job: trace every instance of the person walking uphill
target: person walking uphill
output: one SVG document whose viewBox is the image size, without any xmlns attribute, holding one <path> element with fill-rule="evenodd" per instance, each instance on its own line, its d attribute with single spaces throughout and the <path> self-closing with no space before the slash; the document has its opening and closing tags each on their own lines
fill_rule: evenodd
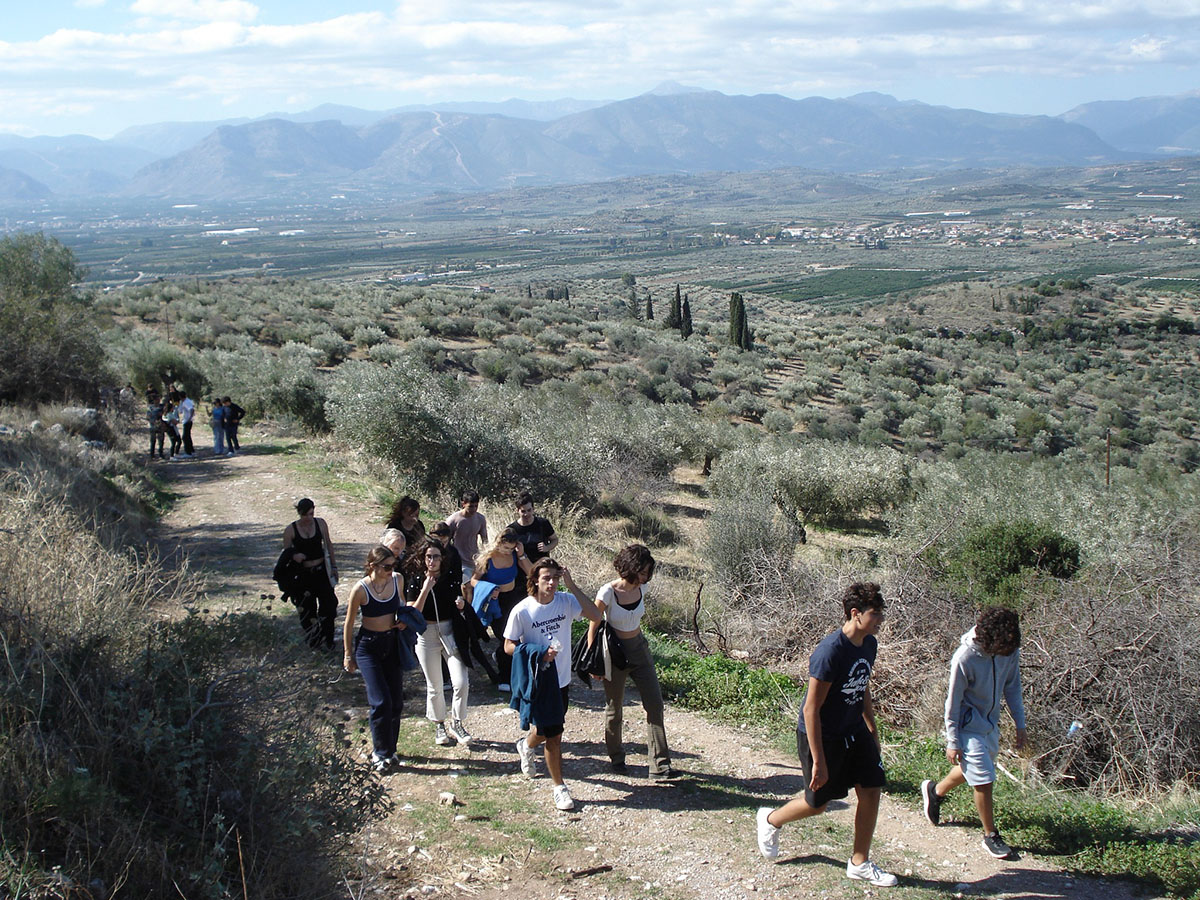
<svg viewBox="0 0 1200 900">
<path fill-rule="evenodd" d="M 853 786 L 857 796 L 852 855 L 846 866 L 846 877 L 880 886 L 894 886 L 898 878 L 882 870 L 869 857 L 885 777 L 869 684 L 877 650 L 876 635 L 884 621 L 884 600 L 877 583 L 853 583 L 843 594 L 844 625 L 822 640 L 810 657 L 808 684 L 802 714 L 797 726 L 797 739 L 805 785 L 804 796 L 795 798 L 776 810 L 763 806 L 757 813 L 757 835 L 760 852 L 769 860 L 777 859 L 781 826 L 822 813 L 831 800 L 844 798 Z"/>
<path fill-rule="evenodd" d="M 640 622 L 646 610 L 644 587 L 654 577 L 655 561 L 648 548 L 640 544 L 631 544 L 622 549 L 612 562 L 619 578 L 599 588 L 595 602 L 619 640 L 627 665 L 624 669 L 613 666 L 610 679 L 602 680 L 606 698 L 605 721 L 605 743 L 613 771 L 625 772 L 625 753 L 622 737 L 624 696 L 627 679 L 631 677 L 637 687 L 647 719 L 647 752 L 649 759 L 649 777 L 657 782 L 674 778 L 664 724 L 664 703 L 649 645 L 640 628 Z M 589 625 L 588 641 L 589 647 L 597 638 L 600 625 L 594 622 Z"/>
<path fill-rule="evenodd" d="M 311 499 L 303 498 L 295 504 L 299 518 L 286 527 L 283 538 L 283 547 L 293 549 L 293 561 L 302 565 L 303 574 L 298 585 L 298 596 L 293 598 L 298 607 L 301 624 L 310 646 L 332 648 L 334 641 L 334 624 L 338 602 L 334 589 L 338 574 L 333 547 L 325 520 L 315 517 L 315 504 Z"/>
<path fill-rule="evenodd" d="M 561 743 L 571 677 L 570 656 L 571 622 L 582 615 L 593 622 L 601 621 L 602 614 L 585 592 L 575 584 L 569 571 L 548 556 L 534 564 L 528 575 L 529 596 L 519 602 L 512 612 L 505 629 L 505 651 L 513 657 L 511 706 L 520 711 L 522 729 L 532 724 L 529 733 L 516 741 L 522 773 L 535 777 L 535 748 L 544 743 L 546 765 L 553 784 L 552 800 L 558 810 L 574 809 L 574 801 L 563 780 Z M 560 576 L 568 592 L 558 592 Z"/>
<path fill-rule="evenodd" d="M 343 627 L 344 667 L 347 672 L 361 671 L 366 688 L 370 710 L 369 721 L 373 745 L 372 764 L 376 772 L 398 763 L 396 752 L 403 702 L 403 669 L 417 666 L 408 640 L 410 631 L 420 634 L 425 630 L 424 618 L 403 603 L 404 582 L 395 572 L 398 559 L 388 547 L 377 546 L 368 553 L 365 566 L 365 576 L 351 591 Z M 361 609 L 362 625 L 355 639 L 353 633 L 355 620 Z"/>
<path fill-rule="evenodd" d="M 999 749 L 1000 705 L 1003 699 L 1016 726 L 1016 749 L 1024 748 L 1026 735 L 1019 666 L 1020 629 L 1017 613 L 1002 607 L 992 606 L 982 610 L 975 627 L 965 633 L 951 661 L 949 688 L 945 707 L 946 757 L 953 767 L 940 782 L 924 781 L 921 787 L 925 815 L 935 827 L 940 821 L 940 806 L 947 793 L 964 782 L 971 785 L 984 834 L 982 842 L 984 849 L 995 858 L 1009 858 L 1014 852 L 1000 835 L 994 822 L 993 787 L 996 777 L 994 761 Z"/>
</svg>

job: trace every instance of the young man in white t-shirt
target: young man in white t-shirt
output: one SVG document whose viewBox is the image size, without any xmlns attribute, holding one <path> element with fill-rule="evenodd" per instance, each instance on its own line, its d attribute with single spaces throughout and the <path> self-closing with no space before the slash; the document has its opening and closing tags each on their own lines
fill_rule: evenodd
<svg viewBox="0 0 1200 900">
<path fill-rule="evenodd" d="M 555 662 L 565 715 L 571 676 L 571 622 L 582 616 L 594 622 L 602 620 L 602 614 L 586 592 L 575 584 L 568 569 L 548 556 L 536 562 L 528 575 L 532 593 L 513 608 L 504 631 L 506 653 L 513 655 L 518 644 L 528 642 L 549 645 L 544 661 Z M 561 810 L 572 810 L 574 802 L 562 778 L 562 724 L 543 727 L 533 720 L 528 733 L 516 742 L 523 772 L 532 777 L 534 773 L 534 752 L 537 746 L 544 743 L 546 765 L 552 781 L 554 805 Z M 560 576 L 567 592 L 557 591 Z"/>
</svg>

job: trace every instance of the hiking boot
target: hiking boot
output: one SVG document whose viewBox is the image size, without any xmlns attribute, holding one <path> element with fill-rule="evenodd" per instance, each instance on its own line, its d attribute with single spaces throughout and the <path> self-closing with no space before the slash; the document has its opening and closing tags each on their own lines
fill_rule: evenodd
<svg viewBox="0 0 1200 900">
<path fill-rule="evenodd" d="M 460 719 L 451 719 L 446 728 L 447 733 L 452 737 L 460 744 L 465 745 L 471 743 L 472 737 L 463 724 Z"/>
<path fill-rule="evenodd" d="M 895 875 L 883 871 L 874 863 L 868 859 L 861 864 L 855 865 L 852 861 L 848 861 L 846 869 L 846 876 L 853 880 L 864 880 L 875 886 L 895 886 L 898 880 Z"/>
<path fill-rule="evenodd" d="M 921 785 L 921 792 L 923 800 L 923 807 L 925 816 L 932 825 L 937 826 L 940 822 L 940 808 L 943 798 L 937 795 L 935 782 L 931 780 L 924 780 Z"/>
<path fill-rule="evenodd" d="M 615 773 L 620 774 L 626 774 L 628 770 L 625 761 L 623 760 L 610 760 L 610 770 Z"/>
<path fill-rule="evenodd" d="M 982 845 L 987 852 L 992 856 L 998 859 L 1004 859 L 1008 858 L 1013 854 L 1013 850 L 1003 839 L 998 831 L 990 834 L 986 834 L 982 840 Z"/>
<path fill-rule="evenodd" d="M 566 785 L 562 784 L 555 786 L 553 790 L 553 800 L 556 808 L 561 811 L 568 811 L 573 809 L 575 805 L 572 797 Z"/>
<path fill-rule="evenodd" d="M 769 860 L 775 860 L 779 854 L 779 838 L 780 828 L 772 825 L 767 818 L 773 809 L 766 807 L 758 808 L 756 820 L 757 824 L 757 834 L 758 846 L 762 855 Z"/>
<path fill-rule="evenodd" d="M 525 736 L 516 741 L 516 747 L 520 760 L 520 767 L 522 772 L 527 776 L 531 778 L 536 777 L 536 769 L 535 762 L 536 758 L 535 749 L 528 746 Z"/>
<path fill-rule="evenodd" d="M 681 773 L 669 766 L 657 772 L 650 772 L 648 776 L 652 782 L 666 782 L 675 780 L 679 778 Z"/>
<path fill-rule="evenodd" d="M 439 746 L 449 746 L 453 741 L 443 722 L 438 722 L 435 727 L 435 744 Z"/>
</svg>

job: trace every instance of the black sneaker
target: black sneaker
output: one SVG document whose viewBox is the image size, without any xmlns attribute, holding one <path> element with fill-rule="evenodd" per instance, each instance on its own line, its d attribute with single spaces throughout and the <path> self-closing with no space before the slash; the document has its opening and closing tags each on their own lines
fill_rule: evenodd
<svg viewBox="0 0 1200 900">
<path fill-rule="evenodd" d="M 982 845 L 987 852 L 997 859 L 1005 859 L 1010 857 L 1013 852 L 1012 848 L 1006 843 L 998 832 L 994 832 L 983 836 Z"/>
<path fill-rule="evenodd" d="M 921 791 L 925 816 L 930 823 L 936 826 L 940 824 L 940 808 L 943 798 L 937 795 L 935 782 L 931 780 L 924 780 L 921 785 Z"/>
</svg>

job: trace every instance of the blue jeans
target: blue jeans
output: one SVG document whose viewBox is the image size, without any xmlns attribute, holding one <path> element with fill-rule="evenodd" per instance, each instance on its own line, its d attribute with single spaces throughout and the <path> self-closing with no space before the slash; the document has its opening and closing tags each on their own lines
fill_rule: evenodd
<svg viewBox="0 0 1200 900">
<path fill-rule="evenodd" d="M 359 629 L 355 648 L 355 659 L 364 681 L 370 708 L 369 721 L 374 752 L 384 756 L 395 754 L 403 705 L 403 674 L 397 642 L 400 638 L 396 630 L 376 632 Z"/>
<path fill-rule="evenodd" d="M 213 434 L 213 447 L 215 455 L 221 455 L 225 452 L 224 443 L 224 426 L 215 422 L 212 426 Z"/>
</svg>

